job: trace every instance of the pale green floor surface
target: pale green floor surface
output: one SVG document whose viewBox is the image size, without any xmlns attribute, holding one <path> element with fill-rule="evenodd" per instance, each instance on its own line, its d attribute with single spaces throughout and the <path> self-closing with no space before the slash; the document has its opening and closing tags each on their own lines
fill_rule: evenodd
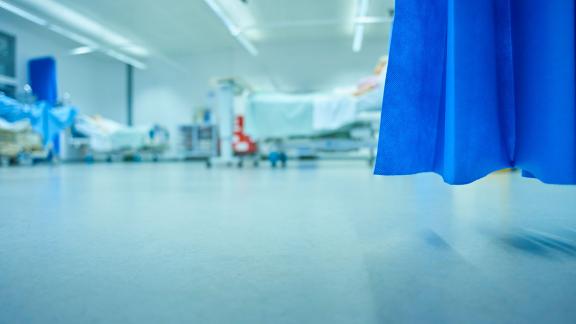
<svg viewBox="0 0 576 324">
<path fill-rule="evenodd" d="M 515 175 L 498 174 L 468 186 L 453 187 L 443 184 L 438 176 L 375 177 L 362 162 L 332 163 L 292 163 L 287 170 L 206 168 L 190 163 L 72 165 L 0 169 L 0 323 L 278 323 L 349 324 L 390 323 L 576 323 L 576 187 L 546 185 Z"/>
</svg>

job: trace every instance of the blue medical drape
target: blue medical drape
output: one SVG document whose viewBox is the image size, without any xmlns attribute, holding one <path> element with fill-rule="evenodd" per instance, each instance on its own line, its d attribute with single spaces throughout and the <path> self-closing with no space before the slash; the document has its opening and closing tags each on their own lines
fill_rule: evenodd
<svg viewBox="0 0 576 324">
<path fill-rule="evenodd" d="M 77 114 L 77 108 L 70 106 L 53 107 L 46 102 L 42 102 L 32 105 L 24 105 L 13 99 L 0 94 L 0 118 L 10 122 L 15 122 L 23 120 L 28 120 L 32 126 L 33 130 L 42 136 L 44 146 L 47 146 L 53 139 L 58 137 L 59 133 L 72 125 Z"/>
<path fill-rule="evenodd" d="M 482 0 L 398 0 L 391 44 L 375 173 L 382 175 L 398 175 L 425 172 L 437 172 L 450 184 L 463 184 L 472 182 L 493 171 L 509 167 L 517 167 L 546 183 L 576 184 L 576 55 L 575 0 Z"/>
</svg>

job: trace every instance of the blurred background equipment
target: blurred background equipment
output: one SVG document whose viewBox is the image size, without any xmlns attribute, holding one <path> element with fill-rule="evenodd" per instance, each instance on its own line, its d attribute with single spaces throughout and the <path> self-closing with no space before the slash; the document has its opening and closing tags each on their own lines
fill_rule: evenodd
<svg viewBox="0 0 576 324">
<path fill-rule="evenodd" d="M 216 126 L 207 124 L 194 124 L 192 125 L 184 125 L 180 126 L 181 148 L 181 157 L 185 160 L 196 160 L 198 159 L 206 161 L 207 165 L 211 167 L 211 160 L 218 156 L 219 140 L 218 129 Z"/>
</svg>

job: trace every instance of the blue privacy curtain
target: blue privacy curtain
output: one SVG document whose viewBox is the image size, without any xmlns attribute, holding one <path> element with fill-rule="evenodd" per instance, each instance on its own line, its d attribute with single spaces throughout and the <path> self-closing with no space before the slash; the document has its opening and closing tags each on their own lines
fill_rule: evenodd
<svg viewBox="0 0 576 324">
<path fill-rule="evenodd" d="M 437 172 L 449 184 L 465 184 L 476 180 L 495 170 L 511 167 L 523 168 L 525 175 L 535 177 L 546 183 L 563 184 L 576 184 L 576 55 L 575 0 L 397 0 L 382 114 L 378 152 L 375 173 L 382 175 L 399 175 L 423 172 Z"/>
<path fill-rule="evenodd" d="M 28 65 L 28 75 L 29 83 L 32 88 L 33 92 L 39 102 L 40 101 L 45 102 L 53 106 L 57 104 L 58 99 L 57 76 L 56 62 L 54 58 L 50 57 L 43 57 L 29 60 Z"/>
</svg>

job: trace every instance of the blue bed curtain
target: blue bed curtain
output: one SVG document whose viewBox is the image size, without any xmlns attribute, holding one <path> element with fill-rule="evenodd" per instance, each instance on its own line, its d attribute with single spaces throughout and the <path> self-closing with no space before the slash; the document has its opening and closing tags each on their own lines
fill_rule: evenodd
<svg viewBox="0 0 576 324">
<path fill-rule="evenodd" d="M 546 183 L 561 184 L 576 184 L 576 66 L 575 0 L 426 0 L 397 0 L 384 99 L 377 159 L 375 173 L 382 175 L 400 175 L 427 172 L 439 173 L 449 184 L 464 184 L 472 182 L 496 170 L 516 166 L 524 171 L 525 175 L 535 177 Z"/>
<path fill-rule="evenodd" d="M 52 57 L 43 57 L 34 59 L 28 61 L 28 78 L 34 94 L 38 101 L 45 102 L 53 106 L 57 105 L 58 98 L 57 75 L 56 60 Z"/>
</svg>

